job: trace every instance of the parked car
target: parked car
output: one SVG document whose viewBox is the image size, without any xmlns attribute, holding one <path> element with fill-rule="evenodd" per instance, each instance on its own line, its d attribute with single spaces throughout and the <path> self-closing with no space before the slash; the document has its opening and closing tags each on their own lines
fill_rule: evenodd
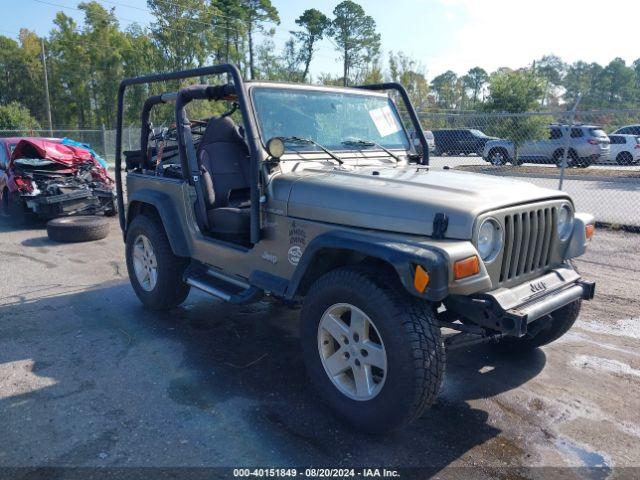
<svg viewBox="0 0 640 480">
<path fill-rule="evenodd" d="M 630 135 L 640 136 L 640 125 L 629 125 L 620 128 L 613 132 L 611 133 L 615 134 Z"/>
<path fill-rule="evenodd" d="M 640 163 L 640 137 L 635 135 L 609 134 L 610 144 L 610 152 L 609 156 L 610 160 L 615 162 L 620 165 L 628 165 Z"/>
<path fill-rule="evenodd" d="M 76 142 L 65 142 L 61 139 L 17 137 L 15 138 L 0 138 L 0 169 L 3 173 L 0 177 L 0 208 L 3 214 L 15 220 L 21 220 L 28 214 L 34 214 L 43 219 L 49 219 L 60 216 L 102 213 L 106 215 L 115 215 L 116 211 L 113 183 L 106 170 L 88 149 L 76 146 Z"/>
<path fill-rule="evenodd" d="M 474 154 L 481 155 L 485 145 L 488 141 L 493 140 L 498 138 L 488 136 L 481 131 L 476 129 L 439 129 L 433 131 L 435 146 L 439 155 L 458 155 L 456 154 L 467 155 Z"/>
<path fill-rule="evenodd" d="M 437 153 L 435 147 L 435 141 L 433 133 L 431 130 L 424 130 L 424 135 L 427 141 L 429 149 L 430 155 L 436 155 Z M 419 153 L 421 149 L 420 140 L 418 136 L 415 131 L 411 131 L 411 138 L 413 142 L 414 146 Z"/>
<path fill-rule="evenodd" d="M 420 162 L 392 96 L 381 89 L 396 90 L 416 132 L 422 129 L 405 90 L 398 83 L 350 88 L 243 81 L 239 69 L 229 64 L 196 69 L 124 80 L 119 89 L 118 126 L 121 139 L 126 86 L 191 77 L 225 76 L 234 82 L 222 85 L 195 85 L 147 98 L 141 112 L 141 149 L 126 153 L 126 175 L 122 174 L 121 144 L 116 143 L 115 168 L 120 219 L 130 282 L 140 301 L 150 309 L 169 310 L 184 302 L 192 287 L 228 302 L 240 304 L 256 302 L 266 294 L 275 299 L 301 303 L 300 334 L 302 356 L 310 379 L 322 398 L 338 415 L 364 431 L 383 432 L 415 421 L 434 402 L 443 383 L 445 359 L 458 346 L 463 356 L 469 343 L 503 341 L 516 353 L 553 342 L 568 331 L 578 316 L 582 301 L 593 298 L 595 284 L 582 279 L 569 260 L 584 253 L 594 232 L 594 216 L 577 212 L 568 193 L 511 179 L 456 171 L 434 171 L 411 163 Z M 177 139 L 175 154 L 158 160 L 159 148 L 148 144 L 152 109 L 173 101 L 177 129 L 168 137 Z M 214 101 L 226 113 L 203 121 L 187 121 L 186 108 L 194 101 Z M 429 148 L 421 138 L 423 152 Z"/>
<path fill-rule="evenodd" d="M 503 165 L 508 162 L 515 163 L 532 163 L 555 164 L 560 167 L 562 163 L 564 151 L 568 146 L 567 157 L 567 166 L 586 167 L 599 160 L 608 158 L 610 149 L 609 138 L 600 127 L 591 125 L 579 125 L 573 126 L 553 124 L 549 126 L 547 139 L 525 141 L 517 147 L 518 157 L 515 156 L 516 146 L 512 140 L 491 140 L 485 144 L 482 156 L 485 161 L 497 166 Z"/>
</svg>

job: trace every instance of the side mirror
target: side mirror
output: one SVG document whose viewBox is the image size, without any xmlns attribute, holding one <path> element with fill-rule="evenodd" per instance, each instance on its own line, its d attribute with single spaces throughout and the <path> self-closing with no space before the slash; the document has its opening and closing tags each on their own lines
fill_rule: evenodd
<svg viewBox="0 0 640 480">
<path fill-rule="evenodd" d="M 282 139 L 278 137 L 274 137 L 268 141 L 266 146 L 268 154 L 275 159 L 279 159 L 283 156 L 285 152 L 285 148 L 284 143 Z"/>
</svg>

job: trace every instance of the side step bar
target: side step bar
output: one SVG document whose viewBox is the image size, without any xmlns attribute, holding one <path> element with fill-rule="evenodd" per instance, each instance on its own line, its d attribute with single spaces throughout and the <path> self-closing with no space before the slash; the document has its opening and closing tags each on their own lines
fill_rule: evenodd
<svg viewBox="0 0 640 480">
<path fill-rule="evenodd" d="M 238 278 L 229 276 L 212 268 L 194 267 L 189 267 L 185 273 L 184 280 L 187 284 L 204 292 L 228 302 L 236 304 L 245 304 L 254 302 L 258 300 L 264 295 L 264 291 L 248 284 Z"/>
</svg>

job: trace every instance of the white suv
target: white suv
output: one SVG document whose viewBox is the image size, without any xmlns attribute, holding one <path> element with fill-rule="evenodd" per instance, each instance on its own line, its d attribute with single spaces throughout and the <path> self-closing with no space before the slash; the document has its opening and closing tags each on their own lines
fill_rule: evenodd
<svg viewBox="0 0 640 480">
<path fill-rule="evenodd" d="M 630 165 L 640 163 L 640 137 L 633 135 L 613 134 L 609 135 L 611 147 L 610 150 L 610 160 L 615 162 L 620 165 Z"/>
<path fill-rule="evenodd" d="M 547 139 L 526 141 L 518 146 L 518 155 L 516 160 L 514 141 L 510 140 L 492 140 L 487 142 L 483 151 L 483 159 L 494 165 L 503 165 L 508 161 L 514 164 L 529 163 L 541 163 L 561 165 L 565 148 L 568 147 L 567 156 L 567 166 L 586 167 L 601 159 L 608 159 L 610 147 L 609 137 L 600 127 L 591 125 L 559 125 L 555 124 L 549 126 L 549 135 Z"/>
</svg>

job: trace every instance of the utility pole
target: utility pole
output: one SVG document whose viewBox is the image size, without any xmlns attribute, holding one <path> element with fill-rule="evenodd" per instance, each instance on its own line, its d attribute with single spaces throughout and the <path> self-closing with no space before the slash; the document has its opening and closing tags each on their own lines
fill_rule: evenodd
<svg viewBox="0 0 640 480">
<path fill-rule="evenodd" d="M 46 110 L 49 129 L 49 136 L 53 137 L 51 108 L 50 101 L 48 78 L 45 51 L 44 43 L 44 39 L 41 39 L 41 48 L 43 68 L 44 77 L 45 97 Z"/>
</svg>

